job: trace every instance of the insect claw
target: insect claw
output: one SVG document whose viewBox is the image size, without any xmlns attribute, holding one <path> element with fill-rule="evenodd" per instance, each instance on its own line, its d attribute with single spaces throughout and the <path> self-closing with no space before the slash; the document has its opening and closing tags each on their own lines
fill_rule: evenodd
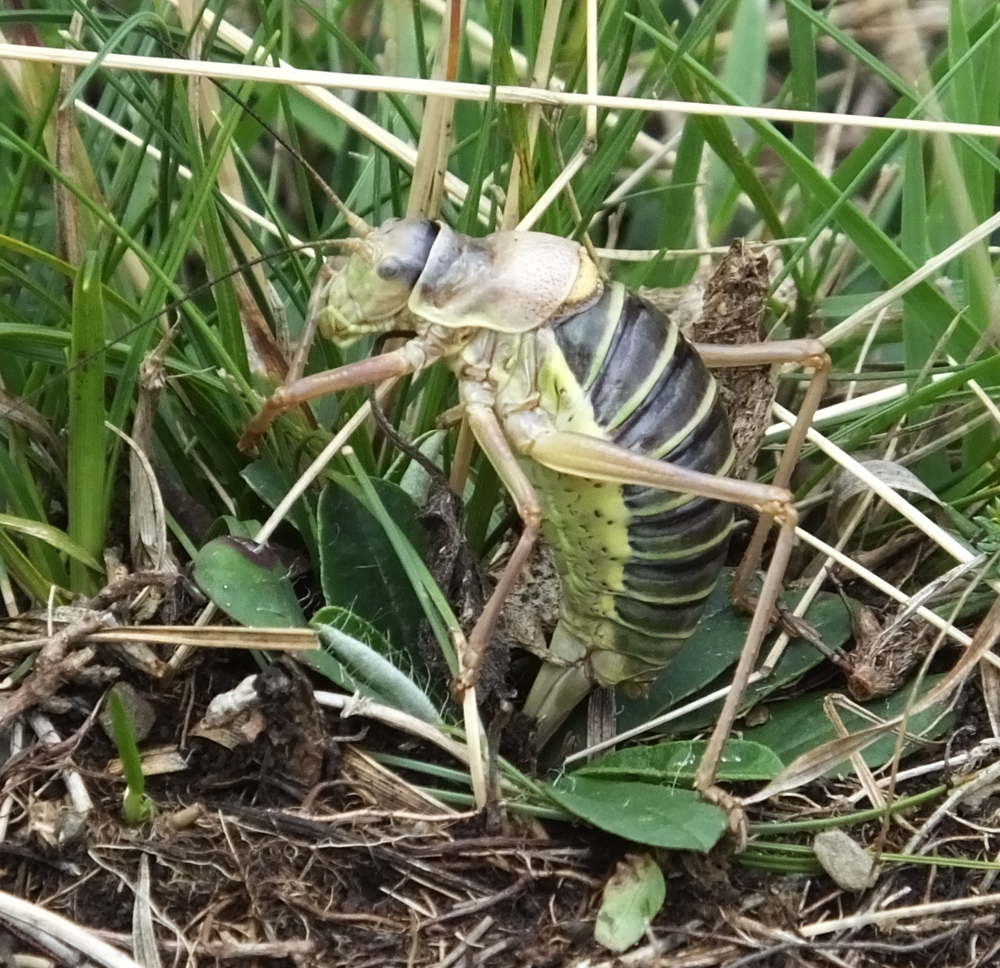
<svg viewBox="0 0 1000 968">
<path fill-rule="evenodd" d="M 260 441 L 267 432 L 275 418 L 275 414 L 266 401 L 261 411 L 253 417 L 247 425 L 237 443 L 237 447 L 240 452 L 251 455 L 255 455 Z"/>
<path fill-rule="evenodd" d="M 729 833 L 734 839 L 736 852 L 741 854 L 746 848 L 749 835 L 749 823 L 742 801 L 714 784 L 704 789 L 699 791 L 704 800 L 721 808 L 727 815 Z"/>
<path fill-rule="evenodd" d="M 237 449 L 242 453 L 252 456 L 256 456 L 258 452 L 258 446 L 261 435 L 253 431 L 249 426 L 241 436 L 237 443 Z"/>
</svg>

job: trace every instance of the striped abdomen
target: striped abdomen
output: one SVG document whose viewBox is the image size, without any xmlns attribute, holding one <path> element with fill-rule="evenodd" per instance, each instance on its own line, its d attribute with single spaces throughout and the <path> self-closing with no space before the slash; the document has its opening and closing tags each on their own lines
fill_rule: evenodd
<svg viewBox="0 0 1000 968">
<path fill-rule="evenodd" d="M 525 467 L 541 496 L 546 538 L 555 550 L 563 585 L 562 636 L 568 633 L 587 651 L 593 676 L 604 684 L 648 678 L 667 664 L 681 643 L 691 634 L 724 562 L 733 509 L 725 503 L 642 487 L 622 487 L 565 476 L 534 465 Z M 539 368 L 540 406 L 550 414 L 557 429 L 586 433 L 679 466 L 713 474 L 724 474 L 732 461 L 733 448 L 728 420 L 719 403 L 715 381 L 674 324 L 647 302 L 616 284 L 608 286 L 597 305 L 552 326 L 550 346 Z"/>
</svg>

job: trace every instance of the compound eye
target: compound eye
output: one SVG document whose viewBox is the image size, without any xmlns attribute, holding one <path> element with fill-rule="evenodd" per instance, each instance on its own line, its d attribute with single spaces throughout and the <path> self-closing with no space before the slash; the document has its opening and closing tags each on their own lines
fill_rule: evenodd
<svg viewBox="0 0 1000 968">
<path fill-rule="evenodd" d="M 394 257 L 390 256 L 381 260 L 376 267 L 376 273 L 382 280 L 390 280 L 399 276 L 403 269 L 402 261 Z"/>
</svg>

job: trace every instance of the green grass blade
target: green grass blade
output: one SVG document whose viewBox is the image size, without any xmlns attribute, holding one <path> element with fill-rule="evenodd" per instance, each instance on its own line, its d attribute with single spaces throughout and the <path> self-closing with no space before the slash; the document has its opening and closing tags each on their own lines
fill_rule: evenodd
<svg viewBox="0 0 1000 968">
<path fill-rule="evenodd" d="M 452 675 L 458 675 L 458 659 L 453 646 L 454 634 L 461 634 L 461 628 L 449 605 L 421 559 L 415 553 L 410 543 L 387 511 L 360 463 L 351 450 L 345 450 L 344 455 L 357 479 L 369 508 L 383 526 L 409 578 L 433 630 Z"/>
<path fill-rule="evenodd" d="M 751 119 L 750 125 L 782 160 L 799 181 L 803 193 L 812 195 L 862 251 L 889 286 L 894 286 L 913 273 L 916 267 L 884 231 L 870 219 L 807 158 L 769 122 Z M 948 330 L 957 310 L 931 282 L 924 280 L 902 297 L 921 326 L 939 338 Z M 959 359 L 966 359 L 983 334 L 968 318 L 962 318 L 947 343 L 949 351 Z M 740 104 L 740 98 L 724 88 L 700 65 L 686 57 L 685 63 L 699 82 L 704 84 L 727 104 Z M 721 146 L 729 157 L 733 146 L 723 143 L 716 129 L 716 139 L 709 142 L 718 151 Z M 675 46 L 665 35 L 654 33 L 664 52 Z M 1000 360 L 989 382 L 1000 382 Z M 768 198 L 767 206 L 773 209 Z"/>
<path fill-rule="evenodd" d="M 68 536 L 88 555 L 97 560 L 102 558 L 107 527 L 104 494 L 106 471 L 105 382 L 105 360 L 103 352 L 105 342 L 106 320 L 97 252 L 86 253 L 73 290 L 71 347 L 70 352 L 68 439 Z M 74 591 L 89 594 L 95 590 L 94 574 L 77 557 L 70 561 L 70 582 Z"/>
<path fill-rule="evenodd" d="M 156 813 L 155 804 L 145 795 L 145 779 L 141 758 L 132 725 L 125 705 L 117 689 L 113 688 L 108 695 L 108 711 L 111 721 L 115 743 L 118 751 L 127 785 L 127 790 L 123 808 L 124 817 L 127 823 L 134 826 L 146 822 Z"/>
</svg>

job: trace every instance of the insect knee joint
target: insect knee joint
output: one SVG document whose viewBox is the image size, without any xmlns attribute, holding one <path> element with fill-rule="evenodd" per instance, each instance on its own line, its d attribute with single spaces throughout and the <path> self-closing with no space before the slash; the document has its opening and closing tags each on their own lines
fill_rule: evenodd
<svg viewBox="0 0 1000 968">
<path fill-rule="evenodd" d="M 799 520 L 799 514 L 794 505 L 794 498 L 791 492 L 786 492 L 787 497 L 768 502 L 764 509 L 765 513 L 769 514 L 779 526 L 795 528 Z"/>
<path fill-rule="evenodd" d="M 537 534 L 540 530 L 542 519 L 542 514 L 540 505 L 536 501 L 524 504 L 519 510 L 519 516 L 521 517 L 525 530 Z"/>
<path fill-rule="evenodd" d="M 829 371 L 832 366 L 832 361 L 825 348 L 819 341 L 815 341 L 818 345 L 818 349 L 803 361 L 803 366 L 810 369 L 818 373 L 824 373 Z"/>
</svg>

